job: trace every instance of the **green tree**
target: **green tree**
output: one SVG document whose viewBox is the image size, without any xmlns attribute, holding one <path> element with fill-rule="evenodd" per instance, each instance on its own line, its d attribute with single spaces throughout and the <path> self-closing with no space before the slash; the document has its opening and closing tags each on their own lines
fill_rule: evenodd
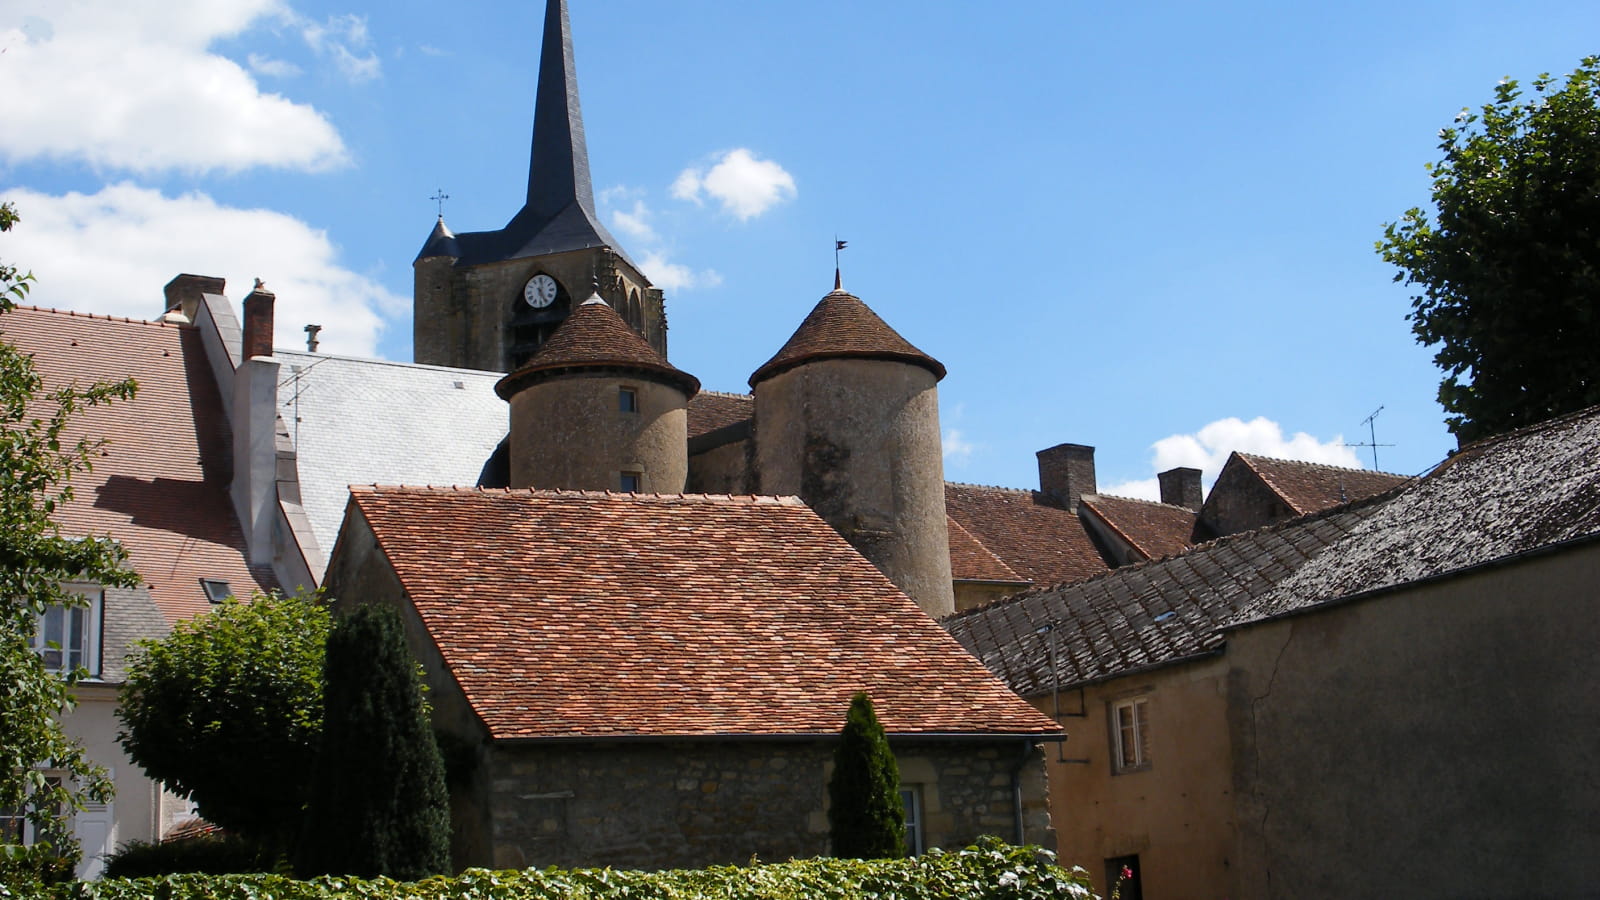
<svg viewBox="0 0 1600 900">
<path fill-rule="evenodd" d="M 834 770 L 829 784 L 830 802 L 829 815 L 832 849 L 834 857 L 868 859 L 902 857 L 905 851 L 904 811 L 899 793 L 898 767 L 870 698 L 865 692 L 859 692 L 854 695 L 835 755 Z"/>
<path fill-rule="evenodd" d="M 362 604 L 338 619 L 327 641 L 324 727 L 305 830 L 297 853 L 295 870 L 302 877 L 333 874 L 414 880 L 448 871 L 450 824 L 443 766 L 430 726 L 417 664 L 406 646 L 403 622 L 391 607 Z"/>
<path fill-rule="evenodd" d="M 118 710 L 121 746 L 146 773 L 195 803 L 201 816 L 260 844 L 273 855 L 286 851 L 298 831 L 322 726 L 323 658 L 331 617 L 313 592 L 290 596 L 257 594 L 249 603 L 230 598 L 211 613 L 182 622 L 163 640 L 142 642 L 129 667 Z"/>
<path fill-rule="evenodd" d="M 104 442 L 86 437 L 74 437 L 70 426 L 75 416 L 86 408 L 134 396 L 134 380 L 47 389 L 31 358 L 9 342 L 0 341 L 0 808 L 23 809 L 39 834 L 55 835 L 63 852 L 76 852 L 65 844 L 65 818 L 89 800 L 104 802 L 113 789 L 103 769 L 88 760 L 80 743 L 65 733 L 60 722 L 75 705 L 73 686 L 85 671 L 61 673 L 50 670 L 32 647 L 40 616 L 52 606 L 83 606 L 83 599 L 63 587 L 71 580 L 108 586 L 130 586 L 138 582 L 121 547 L 108 537 L 63 535 L 51 517 L 59 506 L 72 498 L 71 477 L 90 470 L 94 451 Z M 0 319 L 25 297 L 33 277 L 0 263 Z M 18 220 L 12 204 L 0 204 L 0 232 L 9 231 Z M 44 765 L 66 777 L 48 780 Z"/>
<path fill-rule="evenodd" d="M 1501 80 L 1492 101 L 1475 114 L 1464 108 L 1453 125 L 1440 131 L 1441 162 L 1429 165 L 1436 218 L 1415 207 L 1387 227 L 1377 247 L 1383 258 L 1401 268 L 1395 279 L 1421 287 L 1408 317 L 1420 343 L 1439 346 L 1434 360 L 1445 373 L 1438 394 L 1450 430 L 1465 441 L 1515 428 L 1600 402 L 1600 214 L 1600 57 L 1590 56 L 1559 85 L 1547 74 L 1537 77 L 1527 97 L 1515 80 Z"/>
</svg>

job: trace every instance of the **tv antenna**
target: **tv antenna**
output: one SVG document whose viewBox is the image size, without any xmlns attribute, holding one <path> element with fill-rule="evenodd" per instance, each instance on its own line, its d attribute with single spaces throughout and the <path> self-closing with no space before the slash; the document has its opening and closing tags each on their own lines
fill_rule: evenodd
<svg viewBox="0 0 1600 900">
<path fill-rule="evenodd" d="M 1389 443 L 1380 444 L 1376 441 L 1375 428 L 1375 420 L 1385 407 L 1381 405 L 1359 424 L 1369 427 L 1369 442 L 1353 443 L 1346 443 L 1342 446 L 1353 447 L 1365 447 L 1371 449 L 1373 458 L 1373 470 L 1379 471 L 1377 452 L 1378 447 L 1391 447 L 1396 445 Z"/>
</svg>

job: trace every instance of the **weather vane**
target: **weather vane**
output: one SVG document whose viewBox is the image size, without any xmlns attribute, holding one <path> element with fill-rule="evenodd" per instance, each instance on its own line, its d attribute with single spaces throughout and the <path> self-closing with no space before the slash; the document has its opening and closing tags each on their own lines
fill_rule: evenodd
<svg viewBox="0 0 1600 900">
<path fill-rule="evenodd" d="M 847 247 L 847 241 L 838 239 L 836 235 L 835 240 L 835 253 L 836 269 L 835 290 L 842 290 L 842 276 L 840 266 L 840 252 Z"/>
<path fill-rule="evenodd" d="M 438 215 L 442 220 L 442 214 L 443 202 L 449 198 L 449 195 L 444 192 L 442 188 L 439 188 L 434 195 L 429 198 L 437 203 L 438 209 Z"/>
</svg>

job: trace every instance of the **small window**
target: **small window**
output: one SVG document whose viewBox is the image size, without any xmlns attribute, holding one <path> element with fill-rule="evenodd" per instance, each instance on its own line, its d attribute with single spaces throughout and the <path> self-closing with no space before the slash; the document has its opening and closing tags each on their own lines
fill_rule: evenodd
<svg viewBox="0 0 1600 900">
<path fill-rule="evenodd" d="M 1142 892 L 1138 854 L 1105 859 L 1106 885 L 1107 896 L 1115 896 L 1122 900 L 1142 900 Z"/>
<path fill-rule="evenodd" d="M 99 648 L 102 592 L 97 586 L 67 586 L 69 591 L 82 597 L 85 605 L 50 606 L 38 619 L 38 625 L 32 640 L 32 648 L 43 660 L 46 668 L 54 672 L 67 673 L 82 668 L 92 677 L 98 676 L 100 667 Z"/>
<path fill-rule="evenodd" d="M 200 580 L 208 600 L 214 604 L 219 604 L 233 595 L 230 583 L 224 580 L 204 579 Z"/>
<path fill-rule="evenodd" d="M 642 473 L 634 472 L 623 472 L 620 476 L 620 488 L 622 492 L 634 493 L 642 491 Z"/>
<path fill-rule="evenodd" d="M 907 855 L 920 856 L 925 851 L 923 828 L 922 792 L 921 785 L 901 785 L 900 794 L 904 810 L 906 847 Z"/>
<path fill-rule="evenodd" d="M 1144 769 L 1150 766 L 1149 746 L 1148 697 L 1137 697 L 1113 703 L 1111 710 L 1111 730 L 1114 771 L 1119 773 Z"/>
<path fill-rule="evenodd" d="M 637 392 L 634 388 L 624 387 L 619 389 L 618 400 L 618 408 L 620 412 L 627 413 L 634 413 L 638 412 Z"/>
</svg>

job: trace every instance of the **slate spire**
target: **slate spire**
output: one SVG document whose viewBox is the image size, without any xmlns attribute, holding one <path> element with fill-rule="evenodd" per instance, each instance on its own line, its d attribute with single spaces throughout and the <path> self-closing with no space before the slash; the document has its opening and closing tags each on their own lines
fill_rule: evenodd
<svg viewBox="0 0 1600 900">
<path fill-rule="evenodd" d="M 537 91 L 527 196 L 526 211 L 542 219 L 551 218 L 575 202 L 591 217 L 595 215 L 592 187 L 573 56 L 573 48 L 567 0 L 547 0 Z"/>
</svg>

